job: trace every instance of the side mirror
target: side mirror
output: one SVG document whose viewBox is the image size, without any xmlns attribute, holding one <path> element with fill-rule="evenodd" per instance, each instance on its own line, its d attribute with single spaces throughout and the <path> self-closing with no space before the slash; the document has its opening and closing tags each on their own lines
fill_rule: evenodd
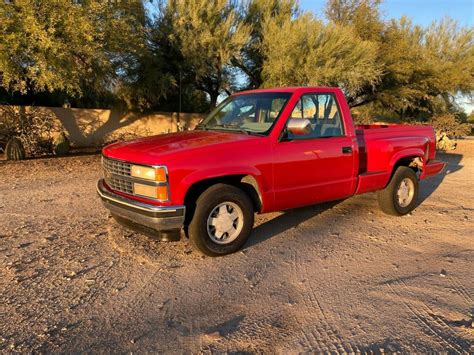
<svg viewBox="0 0 474 355">
<path fill-rule="evenodd" d="M 310 134 L 312 130 L 311 126 L 311 122 L 307 119 L 301 118 L 290 118 L 287 125 L 287 131 L 293 135 L 298 136 L 306 135 Z"/>
</svg>

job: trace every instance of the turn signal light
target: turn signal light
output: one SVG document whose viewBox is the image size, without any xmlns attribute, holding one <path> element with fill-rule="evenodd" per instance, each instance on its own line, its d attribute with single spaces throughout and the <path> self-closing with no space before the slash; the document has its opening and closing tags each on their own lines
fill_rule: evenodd
<svg viewBox="0 0 474 355">
<path fill-rule="evenodd" d="M 134 193 L 137 195 L 165 201 L 168 200 L 168 187 L 166 186 L 154 186 L 137 183 L 133 183 Z"/>
</svg>

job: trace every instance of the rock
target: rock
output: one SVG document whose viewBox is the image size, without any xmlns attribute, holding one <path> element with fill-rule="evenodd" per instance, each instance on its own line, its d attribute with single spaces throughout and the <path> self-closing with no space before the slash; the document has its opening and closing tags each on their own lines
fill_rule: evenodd
<svg viewBox="0 0 474 355">
<path fill-rule="evenodd" d="M 18 248 L 25 248 L 31 245 L 32 244 L 34 243 L 30 242 L 25 242 L 27 243 L 23 243 L 19 244 Z"/>
<path fill-rule="evenodd" d="M 46 241 L 52 241 L 57 239 L 59 237 L 55 234 L 51 234 L 44 238 L 45 240 Z"/>
<path fill-rule="evenodd" d="M 457 143 L 449 138 L 445 133 L 437 133 L 436 140 L 436 146 L 438 150 L 448 151 L 449 150 L 455 150 L 457 145 Z"/>
<path fill-rule="evenodd" d="M 442 277 L 446 277 L 447 273 L 446 270 L 442 269 L 440 273 L 441 278 Z"/>
<path fill-rule="evenodd" d="M 203 337 L 207 340 L 210 341 L 215 341 L 220 339 L 221 338 L 221 334 L 217 331 L 215 332 L 206 334 L 205 333 Z"/>
</svg>

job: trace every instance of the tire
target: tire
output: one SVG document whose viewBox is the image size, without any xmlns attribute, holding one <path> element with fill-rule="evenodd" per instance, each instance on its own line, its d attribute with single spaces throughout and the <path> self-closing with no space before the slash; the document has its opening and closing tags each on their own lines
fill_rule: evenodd
<svg viewBox="0 0 474 355">
<path fill-rule="evenodd" d="M 418 178 L 415 172 L 410 168 L 404 166 L 400 166 L 396 170 L 386 188 L 377 192 L 379 205 L 382 211 L 390 215 L 399 216 L 405 215 L 412 211 L 416 206 L 419 188 Z"/>
<path fill-rule="evenodd" d="M 236 252 L 245 244 L 248 239 L 252 229 L 254 221 L 254 209 L 253 204 L 249 196 L 242 190 L 234 186 L 220 183 L 212 186 L 205 190 L 199 197 L 196 202 L 196 207 L 194 213 L 188 227 L 188 235 L 192 245 L 203 253 L 209 256 L 220 256 Z"/>
<path fill-rule="evenodd" d="M 21 160 L 25 159 L 26 153 L 25 155 L 25 150 L 21 141 L 21 140 L 15 137 L 11 137 L 6 144 L 5 149 L 5 154 L 8 160 Z"/>
</svg>

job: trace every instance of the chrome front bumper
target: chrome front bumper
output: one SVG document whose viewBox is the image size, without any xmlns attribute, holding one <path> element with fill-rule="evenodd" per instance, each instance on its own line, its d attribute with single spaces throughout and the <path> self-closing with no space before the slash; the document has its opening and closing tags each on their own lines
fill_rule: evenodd
<svg viewBox="0 0 474 355">
<path fill-rule="evenodd" d="M 124 219 L 135 224 L 142 225 L 153 229 L 157 231 L 170 231 L 182 228 L 185 217 L 185 206 L 158 206 L 144 203 L 112 193 L 105 187 L 103 178 L 97 183 L 97 191 L 104 205 L 112 214 Z"/>
</svg>

